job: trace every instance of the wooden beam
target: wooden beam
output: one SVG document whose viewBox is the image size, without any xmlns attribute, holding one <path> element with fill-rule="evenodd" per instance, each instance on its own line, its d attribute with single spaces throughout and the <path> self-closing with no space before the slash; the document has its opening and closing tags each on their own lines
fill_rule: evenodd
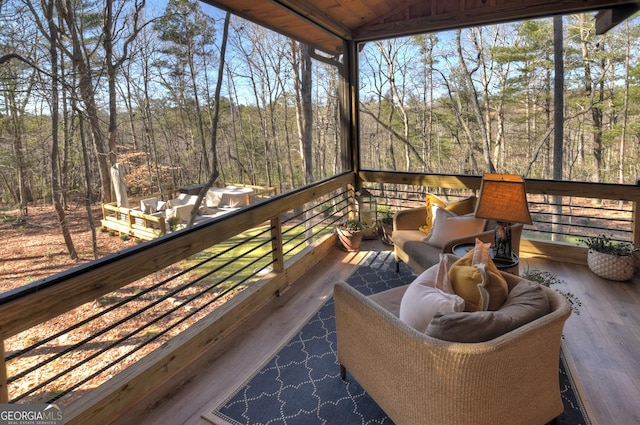
<svg viewBox="0 0 640 425">
<path fill-rule="evenodd" d="M 321 10 L 315 7 L 312 2 L 302 2 L 298 0 L 269 0 L 269 1 L 297 14 L 299 16 L 304 18 L 310 22 L 343 39 L 352 39 L 351 30 Z"/>
<path fill-rule="evenodd" d="M 532 0 L 525 2 L 504 2 L 500 4 L 473 2 L 479 6 L 462 10 L 462 6 L 457 10 L 435 15 L 410 17 L 402 19 L 398 18 L 386 22 L 369 25 L 364 25 L 352 31 L 353 39 L 357 41 L 366 41 L 384 38 L 410 35 L 425 32 L 429 32 L 506 22 L 564 14 L 595 11 L 613 7 L 621 7 L 625 5 L 638 4 L 634 1 L 596 0 L 583 1 L 575 0 L 556 1 L 540 0 Z"/>
<path fill-rule="evenodd" d="M 431 187 L 437 187 L 478 190 L 480 188 L 482 177 L 478 176 L 452 175 L 425 174 L 419 173 L 405 173 L 388 171 L 384 172 L 365 170 L 358 173 L 359 177 L 365 182 L 376 183 L 401 184 Z"/>
<path fill-rule="evenodd" d="M 640 202 L 640 186 L 634 185 L 583 182 L 557 181 L 534 179 L 526 179 L 526 185 L 527 193 L 567 196 Z M 482 176 L 425 174 L 419 173 L 409 173 L 386 171 L 363 170 L 358 173 L 360 179 L 365 182 L 415 185 L 478 190 L 480 187 Z"/>
<path fill-rule="evenodd" d="M 601 36 L 617 25 L 637 12 L 640 7 L 638 4 L 628 4 L 600 11 L 596 16 L 596 34 Z"/>
</svg>

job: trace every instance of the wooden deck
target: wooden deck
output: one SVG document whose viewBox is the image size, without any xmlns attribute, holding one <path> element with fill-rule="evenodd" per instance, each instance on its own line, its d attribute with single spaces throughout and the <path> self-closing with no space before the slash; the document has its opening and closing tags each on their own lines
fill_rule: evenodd
<svg viewBox="0 0 640 425">
<path fill-rule="evenodd" d="M 331 295 L 333 282 L 346 279 L 369 251 L 388 250 L 380 241 L 365 241 L 361 252 L 355 254 L 334 250 L 289 290 L 262 309 L 254 319 L 240 327 L 220 346 L 224 347 L 205 354 L 198 363 L 187 368 L 174 385 L 168 385 L 114 420 L 113 424 L 132 424 L 143 425 L 162 424 L 211 425 L 200 415 L 210 406 L 231 391 L 310 315 Z M 592 423 L 603 425 L 616 424 L 623 425 L 640 424 L 640 308 L 640 277 L 636 276 L 632 283 L 616 283 L 602 280 L 594 275 L 584 266 L 531 259 L 521 259 L 520 271 L 530 268 L 552 272 L 567 284 L 556 285 L 558 289 L 575 294 L 582 303 L 580 316 L 573 314 L 566 323 L 564 344 L 582 387 L 581 393 L 590 408 Z"/>
</svg>

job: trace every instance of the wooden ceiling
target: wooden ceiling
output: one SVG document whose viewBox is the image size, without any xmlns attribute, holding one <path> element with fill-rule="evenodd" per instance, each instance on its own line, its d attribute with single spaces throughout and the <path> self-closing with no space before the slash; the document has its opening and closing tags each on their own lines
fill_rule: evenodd
<svg viewBox="0 0 640 425">
<path fill-rule="evenodd" d="M 537 0 L 322 0 L 202 0 L 208 3 L 330 53 L 340 52 L 343 48 L 343 40 L 364 41 L 442 30 L 547 16 L 593 11 L 599 11 L 597 22 L 600 32 L 604 32 L 638 10 L 640 1 L 604 0 L 565 0 L 559 1 Z"/>
</svg>

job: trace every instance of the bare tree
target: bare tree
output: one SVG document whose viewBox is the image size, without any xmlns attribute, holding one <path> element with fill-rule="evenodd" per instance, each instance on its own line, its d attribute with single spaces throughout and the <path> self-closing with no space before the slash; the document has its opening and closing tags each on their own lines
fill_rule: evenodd
<svg viewBox="0 0 640 425">
<path fill-rule="evenodd" d="M 75 260 L 79 257 L 74 246 L 68 226 L 63 205 L 62 193 L 59 182 L 59 172 L 58 168 L 59 154 L 58 146 L 59 104 L 59 94 L 57 74 L 58 70 L 58 55 L 59 37 L 58 28 L 55 24 L 54 7 L 54 0 L 50 0 L 45 6 L 45 15 L 48 25 L 49 32 L 48 37 L 50 44 L 50 55 L 51 67 L 54 77 L 51 82 L 51 106 L 52 110 L 51 125 L 52 146 L 51 159 L 51 174 L 52 194 L 54 206 L 62 232 L 70 257 Z"/>
<path fill-rule="evenodd" d="M 312 59 L 309 51 L 310 47 L 298 42 L 291 41 L 291 62 L 293 69 L 294 92 L 296 108 L 296 115 L 298 127 L 298 134 L 300 150 L 300 156 L 302 161 L 306 185 L 313 181 L 313 165 L 312 161 L 313 149 L 312 131 L 313 127 L 312 94 Z"/>
<path fill-rule="evenodd" d="M 142 27 L 140 20 L 140 14 L 145 5 L 145 0 L 137 0 L 133 2 L 133 11 L 130 19 L 118 19 L 125 11 L 125 6 L 131 2 L 122 2 L 118 4 L 113 0 L 106 0 L 104 4 L 103 44 L 105 55 L 105 60 L 108 80 L 109 106 L 108 144 L 109 150 L 110 165 L 114 165 L 117 161 L 117 130 L 118 126 L 117 121 L 118 114 L 116 104 L 116 81 L 118 69 L 129 59 L 129 49 L 132 42 L 138 35 Z M 126 30 L 130 31 L 128 35 L 121 41 L 122 51 L 118 58 L 114 51 L 114 43 L 119 42 L 118 37 Z"/>
<path fill-rule="evenodd" d="M 218 140 L 218 125 L 220 109 L 220 96 L 224 74 L 225 62 L 229 29 L 230 15 L 228 11 L 225 16 L 220 52 L 220 61 L 214 98 L 215 104 L 212 117 L 210 145 L 213 162 L 212 163 L 212 172 L 205 184 L 199 193 L 194 206 L 192 209 L 188 225 L 193 226 L 199 208 L 208 190 L 219 177 L 217 146 Z"/>
</svg>

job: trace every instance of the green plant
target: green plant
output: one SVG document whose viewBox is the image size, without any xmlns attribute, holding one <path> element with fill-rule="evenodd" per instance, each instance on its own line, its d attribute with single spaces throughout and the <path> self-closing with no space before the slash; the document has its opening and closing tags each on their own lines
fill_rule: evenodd
<svg viewBox="0 0 640 425">
<path fill-rule="evenodd" d="M 129 235 L 125 233 L 121 233 L 123 234 L 119 234 L 121 235 L 119 236 L 122 241 L 127 241 L 129 239 Z"/>
<path fill-rule="evenodd" d="M 363 230 L 364 226 L 363 223 L 358 220 L 353 219 L 349 219 L 340 224 L 340 227 L 346 230 L 354 232 Z"/>
<path fill-rule="evenodd" d="M 181 219 L 178 217 L 172 217 L 167 220 L 170 228 L 172 231 L 176 231 L 178 227 L 178 226 L 181 222 Z"/>
<path fill-rule="evenodd" d="M 595 236 L 583 239 L 580 239 L 580 242 L 586 245 L 590 250 L 617 256 L 630 256 L 634 254 L 635 250 L 630 242 L 616 241 L 604 235 Z"/>
<path fill-rule="evenodd" d="M 534 269 L 528 269 L 520 275 L 525 279 L 533 281 L 547 287 L 557 284 L 564 284 L 566 282 L 559 278 L 551 272 Z M 554 288 L 559 293 L 565 297 L 569 302 L 573 311 L 576 315 L 580 315 L 580 308 L 582 305 L 580 299 L 575 294 Z"/>
<path fill-rule="evenodd" d="M 394 213 L 394 212 L 390 207 L 386 206 L 380 206 L 378 209 L 378 214 L 381 218 L 382 223 L 391 223 L 393 219 Z"/>
</svg>

